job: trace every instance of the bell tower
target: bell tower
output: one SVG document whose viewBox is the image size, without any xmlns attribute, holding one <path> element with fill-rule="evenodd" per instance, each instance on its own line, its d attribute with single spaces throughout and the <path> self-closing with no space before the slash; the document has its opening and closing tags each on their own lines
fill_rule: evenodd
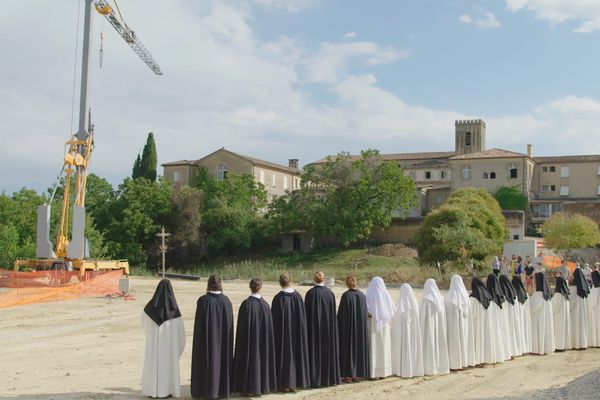
<svg viewBox="0 0 600 400">
<path fill-rule="evenodd" d="M 485 145 L 486 125 L 484 121 L 480 119 L 476 120 L 459 120 L 455 121 L 455 151 L 457 156 L 458 155 L 478 152 L 486 150 Z"/>
</svg>

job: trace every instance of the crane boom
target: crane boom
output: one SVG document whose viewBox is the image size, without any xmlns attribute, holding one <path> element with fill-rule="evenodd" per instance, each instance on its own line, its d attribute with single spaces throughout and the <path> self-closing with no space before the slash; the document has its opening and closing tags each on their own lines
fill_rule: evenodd
<svg viewBox="0 0 600 400">
<path fill-rule="evenodd" d="M 105 17 L 113 27 L 134 51 L 147 65 L 155 74 L 159 75 L 163 74 L 159 66 L 150 53 L 137 37 L 134 32 L 123 22 L 118 19 L 113 10 L 106 0 L 93 0 L 97 11 Z"/>
</svg>

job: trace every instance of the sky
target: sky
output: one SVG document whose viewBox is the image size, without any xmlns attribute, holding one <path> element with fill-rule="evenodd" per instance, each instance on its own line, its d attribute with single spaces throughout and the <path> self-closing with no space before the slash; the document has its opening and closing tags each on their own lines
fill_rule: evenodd
<svg viewBox="0 0 600 400">
<path fill-rule="evenodd" d="M 299 158 L 302 165 L 342 151 L 354 153 L 371 147 L 385 153 L 454 150 L 454 120 L 480 118 L 487 122 L 487 145 L 525 153 L 527 143 L 533 144 L 534 155 L 600 154 L 600 47 L 600 1 L 580 0 L 221 0 L 119 0 L 123 17 L 157 61 L 165 75 L 156 77 L 99 14 L 94 15 L 89 102 L 95 127 L 95 146 L 90 170 L 117 186 L 128 174 L 150 131 L 155 133 L 159 163 L 200 158 L 220 148 L 286 165 L 289 158 Z M 77 129 L 83 0 L 2 0 L 0 30 L 0 192 L 11 193 L 25 186 L 42 192 L 53 184 L 62 166 L 64 143 Z M 104 34 L 102 67 L 99 62 L 100 32 Z"/>
</svg>

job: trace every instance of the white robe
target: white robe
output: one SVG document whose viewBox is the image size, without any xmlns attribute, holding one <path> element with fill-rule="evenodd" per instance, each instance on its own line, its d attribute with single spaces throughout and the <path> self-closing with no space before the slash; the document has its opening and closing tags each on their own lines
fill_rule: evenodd
<svg viewBox="0 0 600 400">
<path fill-rule="evenodd" d="M 588 305 L 588 298 L 582 298 L 577 295 L 577 289 L 575 285 L 571 287 L 570 305 L 571 337 L 572 349 L 586 349 L 588 346 L 588 336 L 589 332 L 588 321 L 589 316 Z"/>
<path fill-rule="evenodd" d="M 517 298 L 513 307 L 513 312 L 514 314 L 512 322 L 514 331 L 515 332 L 516 348 L 517 353 L 514 355 L 520 356 L 525 353 L 525 333 L 523 321 L 523 307 Z"/>
<path fill-rule="evenodd" d="M 528 298 L 523 304 L 519 303 L 515 305 L 520 309 L 522 325 L 523 343 L 523 354 L 531 353 L 532 349 L 531 330 L 531 319 L 530 308 L 531 300 Z"/>
<path fill-rule="evenodd" d="M 595 342 L 588 344 L 591 346 L 600 347 L 600 287 L 593 287 L 589 296 L 588 309 L 590 315 L 589 322 L 594 336 L 590 339 L 595 339 Z"/>
<path fill-rule="evenodd" d="M 561 293 L 555 293 L 553 296 L 552 301 L 554 325 L 554 334 L 556 350 L 566 350 L 571 349 L 570 303 Z"/>
<path fill-rule="evenodd" d="M 531 352 L 538 354 L 546 354 L 551 353 L 555 350 L 554 335 L 554 326 L 552 306 L 551 301 L 546 301 L 543 296 L 542 292 L 536 291 L 527 302 L 530 302 L 531 324 Z"/>
<path fill-rule="evenodd" d="M 447 327 L 448 348 L 450 369 L 455 370 L 459 370 L 468 366 L 467 356 L 468 358 L 469 330 L 469 314 L 464 313 L 452 303 L 448 301 L 445 302 Z"/>
<path fill-rule="evenodd" d="M 448 374 L 450 371 L 448 353 L 446 325 L 445 310 L 443 306 L 439 307 L 431 301 L 423 299 L 420 305 L 420 319 L 423 350 L 423 366 L 425 375 Z"/>
<path fill-rule="evenodd" d="M 503 362 L 508 359 L 510 359 L 510 355 L 507 351 L 507 347 L 505 344 L 507 332 L 507 328 L 505 324 L 505 320 L 502 309 L 493 301 L 491 301 L 487 311 L 490 317 L 491 329 L 493 333 L 492 339 L 491 358 L 490 363 L 498 363 Z"/>
<path fill-rule="evenodd" d="M 480 302 L 476 298 L 470 297 L 471 309 L 469 321 L 470 334 L 468 338 L 468 352 L 467 357 L 469 366 L 474 366 L 486 363 L 494 363 L 493 350 L 493 341 L 494 333 L 492 332 L 490 315 Z"/>
<path fill-rule="evenodd" d="M 143 311 L 141 317 L 142 327 L 146 337 L 145 353 L 142 377 L 142 395 L 153 397 L 166 397 L 170 395 L 177 397 L 181 397 L 179 359 L 185 346 L 185 332 L 182 317 L 175 318 L 164 322 L 159 326 Z"/>
<path fill-rule="evenodd" d="M 520 344 L 517 338 L 517 329 L 515 325 L 516 316 L 515 313 L 515 306 L 507 301 L 506 300 L 503 304 L 502 312 L 504 320 L 505 334 L 505 351 L 509 360 L 511 357 L 523 355 L 520 349 Z M 516 298 L 515 303 L 519 301 Z"/>
<path fill-rule="evenodd" d="M 392 374 L 405 378 L 419 377 L 424 375 L 420 324 L 419 321 L 419 308 L 414 293 L 408 284 L 402 284 L 400 298 L 397 303 L 397 310 L 392 322 Z"/>
<path fill-rule="evenodd" d="M 372 317 L 370 320 L 370 362 L 371 378 L 384 378 L 392 375 L 392 355 L 391 332 L 391 321 L 378 330 L 376 328 L 376 322 Z"/>
</svg>

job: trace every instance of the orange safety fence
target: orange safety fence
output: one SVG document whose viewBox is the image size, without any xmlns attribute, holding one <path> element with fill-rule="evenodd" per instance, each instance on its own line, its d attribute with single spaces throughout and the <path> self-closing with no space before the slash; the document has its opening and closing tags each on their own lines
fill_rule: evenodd
<svg viewBox="0 0 600 400">
<path fill-rule="evenodd" d="M 543 264 L 546 268 L 555 269 L 560 267 L 561 265 L 562 258 L 557 256 L 543 256 Z M 576 267 L 576 263 L 572 262 L 567 262 L 567 266 L 572 273 Z"/>
<path fill-rule="evenodd" d="M 0 270 L 0 308 L 27 304 L 77 299 L 84 297 L 94 297 L 110 295 L 119 292 L 119 279 L 123 277 L 123 271 L 87 271 L 82 275 L 77 271 L 52 270 L 48 271 L 19 272 Z"/>
</svg>

